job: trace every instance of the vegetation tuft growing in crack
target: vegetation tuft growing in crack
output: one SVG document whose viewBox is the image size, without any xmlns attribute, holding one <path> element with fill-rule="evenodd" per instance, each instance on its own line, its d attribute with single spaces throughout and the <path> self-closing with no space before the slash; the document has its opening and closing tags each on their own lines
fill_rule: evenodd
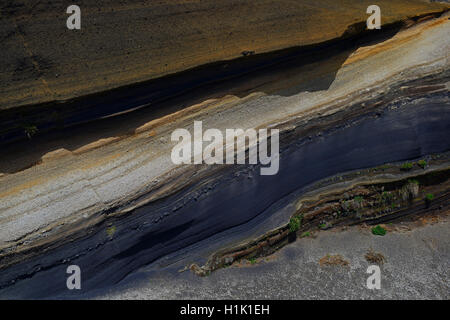
<svg viewBox="0 0 450 320">
<path fill-rule="evenodd" d="M 371 229 L 372 233 L 372 234 L 382 236 L 386 235 L 386 231 L 387 232 L 385 228 L 384 228 L 379 225 L 376 226 Z"/>
<path fill-rule="evenodd" d="M 289 230 L 292 234 L 293 233 L 297 232 L 300 228 L 302 221 L 303 217 L 300 215 L 301 216 L 296 216 L 291 218 L 289 222 Z"/>
</svg>

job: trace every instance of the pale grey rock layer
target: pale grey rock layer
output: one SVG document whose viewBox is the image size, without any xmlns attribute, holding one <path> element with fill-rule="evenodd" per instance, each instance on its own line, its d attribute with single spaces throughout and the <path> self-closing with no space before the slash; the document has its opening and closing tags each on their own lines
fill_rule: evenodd
<svg viewBox="0 0 450 320">
<path fill-rule="evenodd" d="M 439 223 L 407 231 L 389 233 L 383 237 L 371 235 L 371 230 L 352 227 L 345 231 L 321 231 L 316 238 L 305 238 L 288 245 L 271 257 L 256 264 L 243 267 L 233 267 L 216 271 L 209 276 L 201 278 L 189 273 L 184 273 L 176 275 L 158 274 L 149 275 L 146 282 L 134 288 L 122 288 L 122 291 L 115 291 L 98 295 L 96 299 L 287 299 L 450 299 L 449 271 L 450 267 L 450 222 L 446 220 Z M 366 285 L 368 276 L 367 269 L 370 264 L 364 257 L 370 249 L 383 255 L 386 261 L 381 267 L 381 290 L 369 290 Z M 349 266 L 320 266 L 319 260 L 328 254 L 333 255 L 339 254 L 349 262 Z M 399 223 L 399 229 L 405 228 L 408 224 Z"/>
</svg>

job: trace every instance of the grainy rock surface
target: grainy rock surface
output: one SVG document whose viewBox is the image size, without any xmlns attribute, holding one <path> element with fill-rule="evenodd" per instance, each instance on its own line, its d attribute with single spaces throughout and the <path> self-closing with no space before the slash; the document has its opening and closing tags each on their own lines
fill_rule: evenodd
<svg viewBox="0 0 450 320">
<path fill-rule="evenodd" d="M 301 239 L 283 248 L 273 256 L 259 260 L 255 264 L 243 263 L 241 267 L 233 267 L 216 271 L 209 276 L 201 278 L 186 272 L 175 276 L 166 274 L 149 274 L 145 283 L 133 288 L 122 288 L 122 291 L 104 294 L 96 297 L 102 299 L 263 299 L 442 299 L 446 300 L 450 298 L 450 222 L 446 220 L 432 225 L 411 229 L 405 224 L 396 225 L 400 231 L 389 233 L 383 237 L 371 235 L 370 230 L 353 227 L 345 231 L 321 231 L 316 238 L 307 238 Z M 364 257 L 370 249 L 385 256 L 385 263 L 380 265 L 381 273 L 381 290 L 369 290 L 366 285 L 367 278 L 371 275 L 366 272 L 370 264 Z M 321 266 L 319 262 L 325 255 L 339 255 L 350 264 L 346 265 Z"/>
<path fill-rule="evenodd" d="M 368 0 L 361 1 L 345 0 L 339 1 L 319 0 L 309 1 L 268 0 L 224 1 L 210 0 L 202 1 L 170 0 L 160 1 L 146 0 L 120 1 L 102 0 L 96 1 L 84 0 L 76 1 L 82 11 L 82 29 L 76 32 L 66 29 L 66 9 L 71 3 L 64 0 L 46 1 L 18 0 L 4 0 L 0 5 L 2 18 L 0 22 L 1 55 L 0 62 L 0 110 L 17 106 L 57 100 L 63 100 L 146 80 L 211 62 L 239 57 L 246 51 L 261 53 L 283 48 L 320 42 L 341 36 L 349 26 L 367 19 L 366 9 L 372 2 Z M 376 3 L 383 9 L 383 24 L 413 16 L 440 10 L 446 5 L 415 0 L 381 0 Z"/>
</svg>

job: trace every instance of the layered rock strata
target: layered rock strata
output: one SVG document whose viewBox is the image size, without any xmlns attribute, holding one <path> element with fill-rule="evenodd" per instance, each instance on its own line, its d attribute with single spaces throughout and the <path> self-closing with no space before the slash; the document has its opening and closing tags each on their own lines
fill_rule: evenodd
<svg viewBox="0 0 450 320">
<path fill-rule="evenodd" d="M 437 172 L 440 178 L 429 184 L 438 199 L 447 199 L 448 193 L 449 107 L 449 24 L 448 13 L 390 27 L 375 35 L 366 34 L 352 42 L 339 42 L 298 52 L 279 62 L 226 81 L 220 82 L 161 103 L 159 108 L 140 110 L 71 128 L 32 137 L 29 141 L 6 146 L 1 160 L 0 193 L 0 286 L 2 296 L 42 297 L 62 294 L 65 289 L 65 277 L 54 279 L 56 273 L 64 274 L 67 263 L 80 265 L 84 273 L 86 291 L 114 285 L 139 268 L 151 264 L 168 265 L 179 259 L 195 260 L 198 265 L 207 264 L 213 253 L 236 247 L 270 232 L 282 231 L 292 215 L 305 215 L 324 203 L 304 202 L 305 194 L 334 184 L 344 172 L 360 172 L 361 178 L 340 186 L 353 194 L 353 187 L 359 184 L 367 188 L 365 203 L 372 201 L 381 186 L 416 179 L 427 186 L 425 176 Z M 194 120 L 202 120 L 205 128 L 280 128 L 280 173 L 270 177 L 259 176 L 259 166 L 240 166 L 174 165 L 170 158 L 173 143 L 169 137 L 176 128 L 192 128 Z M 411 171 L 403 172 L 396 162 L 426 160 L 426 170 L 417 166 Z M 389 162 L 393 168 L 376 174 L 361 169 L 377 167 Z M 376 219 L 385 215 L 374 209 L 371 216 L 362 207 L 357 222 L 364 216 Z M 400 209 L 414 211 L 418 208 L 399 201 Z"/>
</svg>

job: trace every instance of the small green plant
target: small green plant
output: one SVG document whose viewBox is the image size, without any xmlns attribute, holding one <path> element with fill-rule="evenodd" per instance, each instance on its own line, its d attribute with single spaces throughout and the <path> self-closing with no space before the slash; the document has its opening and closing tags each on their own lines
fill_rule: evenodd
<svg viewBox="0 0 450 320">
<path fill-rule="evenodd" d="M 106 229 L 107 236 L 108 235 L 110 237 L 111 237 L 115 234 L 116 230 L 116 227 L 114 226 L 112 226 Z"/>
<path fill-rule="evenodd" d="M 388 204 L 392 202 L 394 199 L 394 195 L 390 192 L 384 191 L 381 195 L 381 200 L 384 204 Z"/>
<path fill-rule="evenodd" d="M 38 128 L 34 125 L 25 125 L 23 128 L 25 133 L 30 140 L 32 136 L 33 136 L 38 132 Z"/>
<path fill-rule="evenodd" d="M 257 260 L 256 262 L 256 258 L 250 258 L 249 260 L 250 264 L 253 264 L 251 265 L 256 264 Z"/>
<path fill-rule="evenodd" d="M 420 160 L 416 163 L 422 168 L 425 169 L 426 165 L 427 167 L 427 162 L 424 160 Z"/>
<path fill-rule="evenodd" d="M 376 226 L 371 229 L 372 233 L 372 234 L 377 235 L 384 236 L 386 233 L 386 229 L 385 229 L 379 225 Z"/>
<path fill-rule="evenodd" d="M 431 193 L 429 193 L 425 195 L 425 202 L 427 207 L 429 207 L 434 198 L 434 195 Z"/>
<path fill-rule="evenodd" d="M 295 216 L 297 217 L 292 217 L 289 222 L 289 229 L 291 233 L 297 232 L 299 229 L 301 225 L 302 220 L 302 216 Z"/>
<path fill-rule="evenodd" d="M 406 171 L 408 171 L 412 169 L 413 165 L 412 163 L 408 162 L 406 163 L 405 163 L 401 166 L 401 170 Z"/>
<path fill-rule="evenodd" d="M 301 234 L 301 238 L 308 237 L 312 236 L 310 235 L 312 234 L 308 231 L 305 231 L 307 232 L 304 232 Z"/>
<path fill-rule="evenodd" d="M 412 179 L 408 180 L 408 183 L 419 185 L 419 181 L 415 179 Z"/>
<path fill-rule="evenodd" d="M 326 228 L 326 224 L 324 223 L 323 223 L 319 225 L 320 230 L 321 229 L 325 229 Z"/>
<path fill-rule="evenodd" d="M 361 203 L 363 201 L 363 197 L 359 196 L 357 196 L 353 199 L 359 203 Z"/>
</svg>

